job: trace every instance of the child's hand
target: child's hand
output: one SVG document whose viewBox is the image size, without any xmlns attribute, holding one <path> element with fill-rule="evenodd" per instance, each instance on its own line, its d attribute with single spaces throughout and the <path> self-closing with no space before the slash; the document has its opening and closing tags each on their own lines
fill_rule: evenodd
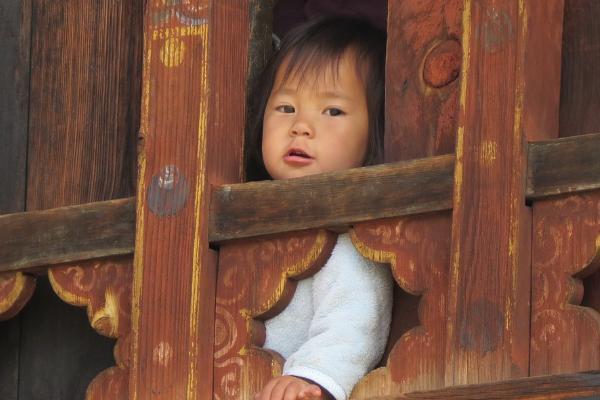
<svg viewBox="0 0 600 400">
<path fill-rule="evenodd" d="M 281 376 L 273 378 L 269 381 L 262 391 L 258 393 L 255 397 L 256 400 L 325 400 L 329 398 L 324 390 L 315 384 L 294 376 Z"/>
</svg>

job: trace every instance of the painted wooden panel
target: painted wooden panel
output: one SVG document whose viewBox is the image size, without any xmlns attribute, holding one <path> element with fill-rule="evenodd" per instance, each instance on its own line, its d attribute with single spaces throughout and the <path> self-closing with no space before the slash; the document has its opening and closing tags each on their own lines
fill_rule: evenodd
<svg viewBox="0 0 600 400">
<path fill-rule="evenodd" d="M 399 286 L 405 293 L 398 293 L 394 304 L 395 310 L 391 338 L 393 346 L 388 356 L 385 366 L 370 373 L 357 385 L 352 394 L 353 400 L 443 387 L 445 378 L 446 318 L 448 278 L 448 268 L 450 260 L 450 216 L 447 212 L 398 219 L 380 220 L 362 223 L 356 226 L 352 233 L 353 243 L 363 255 L 378 262 L 390 263 L 394 278 Z M 398 337 L 394 333 L 395 328 L 411 317 L 404 306 L 407 293 L 419 296 L 418 317 L 416 325 Z"/>
<path fill-rule="evenodd" d="M 585 195 L 574 195 L 536 202 L 533 206 L 533 253 L 531 339 L 531 375 L 541 375 L 592 370 L 600 368 L 600 318 L 599 309 L 582 306 L 582 301 L 585 295 L 592 298 L 598 293 L 585 293 L 598 287 L 584 287 L 583 280 L 590 277 L 597 280 L 595 276 L 600 269 L 600 192 L 595 191 Z"/>
<path fill-rule="evenodd" d="M 116 366 L 105 370 L 95 377 L 88 387 L 86 394 L 86 400 L 128 400 L 131 320 L 131 291 L 133 270 L 131 256 L 112 259 L 107 258 L 57 266 L 49 270 L 49 279 L 53 289 L 62 300 L 73 306 L 86 307 L 87 315 L 91 326 L 98 332 L 104 336 L 117 339 L 114 351 Z"/>
<path fill-rule="evenodd" d="M 283 360 L 280 355 L 272 351 L 261 349 L 265 339 L 265 330 L 263 321 L 276 315 L 287 306 L 293 297 L 297 280 L 309 277 L 320 269 L 328 259 L 336 240 L 336 235 L 328 231 L 304 231 L 304 232 L 281 234 L 276 237 L 267 237 L 244 240 L 223 245 L 220 250 L 216 306 L 214 400 L 251 400 L 273 376 L 280 375 L 283 364 Z"/>
<path fill-rule="evenodd" d="M 531 212 L 525 205 L 526 140 L 558 134 L 558 119 L 553 117 L 558 108 L 560 48 L 563 5 L 561 0 L 541 3 L 534 0 L 510 1 L 467 1 L 465 2 L 463 42 L 464 46 L 459 121 L 456 155 L 448 325 L 446 385 L 483 383 L 527 376 L 529 367 L 529 325 Z M 546 94 L 542 97 L 534 98 L 537 89 Z"/>
</svg>

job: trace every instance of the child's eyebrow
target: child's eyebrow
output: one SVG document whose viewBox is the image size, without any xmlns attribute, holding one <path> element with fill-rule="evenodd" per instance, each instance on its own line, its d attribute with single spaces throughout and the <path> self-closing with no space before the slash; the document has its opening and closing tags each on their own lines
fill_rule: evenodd
<svg viewBox="0 0 600 400">
<path fill-rule="evenodd" d="M 339 91 L 327 91 L 323 92 L 317 92 L 316 95 L 321 98 L 334 98 L 341 99 L 353 102 L 354 100 L 353 98 Z M 298 92 L 294 89 L 288 88 L 281 88 L 273 92 L 274 95 L 294 95 Z"/>
</svg>

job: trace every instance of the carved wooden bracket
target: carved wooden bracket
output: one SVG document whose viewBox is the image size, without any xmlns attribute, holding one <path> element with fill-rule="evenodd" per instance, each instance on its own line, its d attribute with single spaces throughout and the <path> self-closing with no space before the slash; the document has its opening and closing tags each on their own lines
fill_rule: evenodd
<svg viewBox="0 0 600 400">
<path fill-rule="evenodd" d="M 359 399 L 403 393 L 420 390 L 444 387 L 446 331 L 446 311 L 450 246 L 450 236 L 451 220 L 449 213 L 444 212 L 414 217 L 373 221 L 356 225 L 351 235 L 354 244 L 363 255 L 377 262 L 391 263 L 394 278 L 403 290 L 414 295 L 422 295 L 419 306 L 419 317 L 420 325 L 404 333 L 396 342 L 389 355 L 386 366 L 370 373 L 358 383 L 352 394 L 352 399 Z M 399 315 L 402 310 L 395 310 L 395 315 Z"/>
<path fill-rule="evenodd" d="M 86 400 L 128 400 L 129 365 L 130 353 L 129 348 L 131 325 L 131 309 L 132 261 L 130 257 L 90 260 L 72 264 L 66 264 L 48 269 L 48 276 L 53 289 L 62 300 L 74 306 L 86 306 L 88 317 L 93 328 L 102 335 L 118 339 L 114 351 L 116 366 L 103 371 L 95 377 L 88 387 L 86 395 Z"/>
<path fill-rule="evenodd" d="M 0 321 L 10 319 L 20 312 L 31 297 L 35 289 L 36 283 L 36 279 L 21 272 L 9 273 L 0 273 Z"/>
<path fill-rule="evenodd" d="M 216 306 L 215 345 L 214 400 L 236 399 L 253 399 L 255 393 L 259 391 L 271 377 L 281 373 L 282 360 L 280 356 L 274 352 L 261 349 L 265 339 L 265 330 L 263 321 L 277 314 L 287 306 L 294 293 L 297 280 L 305 278 L 317 272 L 327 260 L 336 242 L 336 235 L 328 231 L 321 230 L 287 234 L 264 238 L 250 239 L 228 243 L 222 246 L 220 251 Z"/>
<path fill-rule="evenodd" d="M 592 308 L 580 306 L 585 292 L 582 279 L 596 272 L 600 267 L 600 192 L 596 191 L 587 194 L 573 195 L 561 199 L 541 201 L 534 203 L 533 273 L 532 284 L 531 349 L 531 375 L 541 375 L 583 371 L 600 368 L 600 314 Z"/>
</svg>

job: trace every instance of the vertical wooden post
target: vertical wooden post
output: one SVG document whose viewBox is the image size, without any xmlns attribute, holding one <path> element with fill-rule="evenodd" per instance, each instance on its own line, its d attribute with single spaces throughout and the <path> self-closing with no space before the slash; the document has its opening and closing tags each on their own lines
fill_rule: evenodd
<svg viewBox="0 0 600 400">
<path fill-rule="evenodd" d="M 531 265 L 530 253 L 531 213 L 525 202 L 526 148 L 527 140 L 556 136 L 558 131 L 558 105 L 560 82 L 560 59 L 563 0 L 540 2 L 536 0 L 465 0 L 463 23 L 463 61 L 458 134 L 457 138 L 449 302 L 446 385 L 469 384 L 509 379 L 528 375 L 529 300 Z"/>
<path fill-rule="evenodd" d="M 145 45 L 141 134 L 142 146 L 139 163 L 136 248 L 134 265 L 132 355 L 130 386 L 130 399 L 212 399 L 213 353 L 216 264 L 215 252 L 209 248 L 207 239 L 208 205 L 210 184 L 241 181 L 246 74 L 249 31 L 249 1 L 228 2 L 208 0 L 186 1 L 151 0 L 147 3 L 144 41 Z"/>
</svg>

